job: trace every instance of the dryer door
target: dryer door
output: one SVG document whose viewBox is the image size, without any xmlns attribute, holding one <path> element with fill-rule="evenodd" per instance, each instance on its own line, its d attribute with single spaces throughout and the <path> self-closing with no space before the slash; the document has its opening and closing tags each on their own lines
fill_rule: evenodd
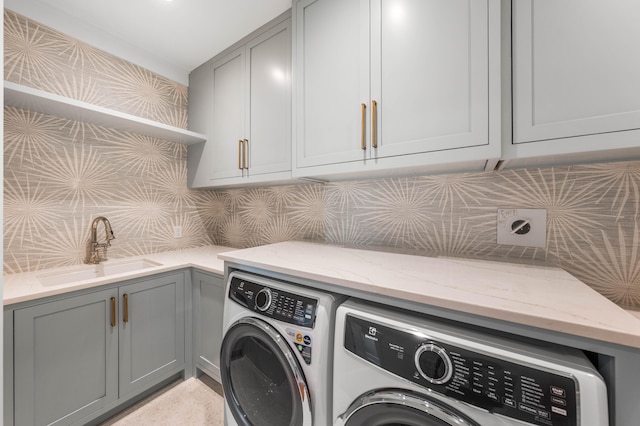
<svg viewBox="0 0 640 426">
<path fill-rule="evenodd" d="M 221 350 L 221 376 L 226 402 L 238 425 L 245 426 L 307 426 L 312 424 L 312 415 L 308 389 L 303 373 L 292 350 L 287 344 L 287 340 L 266 322 L 255 318 L 243 318 L 232 325 L 225 334 Z"/>
<path fill-rule="evenodd" d="M 433 400 L 423 395 L 419 395 L 408 391 L 392 390 L 383 390 L 365 394 L 356 400 L 341 418 L 343 426 L 474 426 L 479 426 L 476 422 L 454 409 Z"/>
</svg>

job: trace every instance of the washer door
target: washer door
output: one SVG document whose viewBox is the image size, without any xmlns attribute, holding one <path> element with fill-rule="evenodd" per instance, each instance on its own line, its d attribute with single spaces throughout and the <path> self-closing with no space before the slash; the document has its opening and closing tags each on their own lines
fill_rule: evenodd
<svg viewBox="0 0 640 426">
<path fill-rule="evenodd" d="M 293 352 L 286 340 L 272 327 L 264 321 L 254 318 L 243 318 L 232 325 L 225 334 L 221 349 L 221 376 L 226 402 L 238 425 L 243 426 L 306 426 L 312 424 L 311 411 L 308 388 L 303 373 Z"/>
<path fill-rule="evenodd" d="M 341 418 L 343 426 L 481 426 L 456 410 L 426 396 L 412 393 L 408 391 L 392 390 L 383 390 L 365 394 L 355 401 Z"/>
</svg>

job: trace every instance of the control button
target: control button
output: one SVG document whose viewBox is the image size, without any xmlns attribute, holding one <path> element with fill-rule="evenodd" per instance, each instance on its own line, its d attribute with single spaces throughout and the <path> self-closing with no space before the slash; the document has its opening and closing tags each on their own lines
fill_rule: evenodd
<svg viewBox="0 0 640 426">
<path fill-rule="evenodd" d="M 551 413 L 547 411 L 542 410 L 538 410 L 538 416 L 541 418 L 546 419 L 550 419 L 551 417 Z"/>
<path fill-rule="evenodd" d="M 272 295 L 270 289 L 265 287 L 258 292 L 255 298 L 255 305 L 257 309 L 263 312 L 267 310 L 271 304 L 272 300 Z"/>
<path fill-rule="evenodd" d="M 537 415 L 538 410 L 537 409 L 526 405 L 522 403 L 519 403 L 518 407 L 520 411 L 526 412 L 535 415 Z"/>
<path fill-rule="evenodd" d="M 551 409 L 552 412 L 560 415 L 567 416 L 567 410 L 554 406 L 552 406 Z"/>
<path fill-rule="evenodd" d="M 451 360 L 443 348 L 433 343 L 424 343 L 416 350 L 414 362 L 417 369 L 421 376 L 431 383 L 436 384 L 444 384 L 453 376 L 453 366 Z"/>
<path fill-rule="evenodd" d="M 499 397 L 497 396 L 495 392 L 489 391 L 485 392 L 485 394 L 488 398 L 495 401 L 499 401 Z"/>
<path fill-rule="evenodd" d="M 507 397 L 503 398 L 503 404 L 510 407 L 515 408 L 516 406 L 516 401 L 511 398 L 505 398 Z"/>
<path fill-rule="evenodd" d="M 303 337 L 302 333 L 296 333 L 296 334 L 295 338 L 297 343 L 299 343 L 303 342 Z"/>
<path fill-rule="evenodd" d="M 311 336 L 307 335 L 305 335 L 303 339 L 304 344 L 308 346 L 311 345 Z"/>
<path fill-rule="evenodd" d="M 566 406 L 566 400 L 561 398 L 551 396 L 551 402 L 556 405 L 565 406 Z"/>
<path fill-rule="evenodd" d="M 564 398 L 566 397 L 566 393 L 565 389 L 555 386 L 551 385 L 553 386 L 550 386 L 551 395 L 559 397 Z"/>
</svg>

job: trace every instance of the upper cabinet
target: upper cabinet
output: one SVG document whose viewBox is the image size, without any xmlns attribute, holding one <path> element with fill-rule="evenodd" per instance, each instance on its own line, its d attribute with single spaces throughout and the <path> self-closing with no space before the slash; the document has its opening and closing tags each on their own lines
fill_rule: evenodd
<svg viewBox="0 0 640 426">
<path fill-rule="evenodd" d="M 599 1 L 593 0 L 519 1 L 488 0 L 294 0 L 292 9 L 293 35 L 290 41 L 289 22 L 281 18 L 197 69 L 191 74 L 189 111 L 191 128 L 208 136 L 208 142 L 189 146 L 189 182 L 194 188 L 284 181 L 292 177 L 326 180 L 379 175 L 493 170 L 497 166 L 510 167 L 640 158 L 640 55 L 634 54 L 640 41 L 640 3 L 628 0 Z M 293 97 L 289 91 L 289 42 L 293 53 Z"/>
<path fill-rule="evenodd" d="M 526 165 L 536 161 L 531 157 L 539 157 L 541 162 L 567 162 L 629 158 L 630 154 L 637 156 L 640 143 L 640 46 L 640 1 L 620 0 L 604 2 L 596 0 L 572 0 L 550 1 L 519 0 L 512 2 L 513 142 L 505 144 L 505 156 L 510 166 Z"/>
<path fill-rule="evenodd" d="M 457 168 L 483 170 L 489 160 L 497 160 L 500 154 L 500 5 L 498 1 L 417 0 L 300 0 L 294 4 L 295 32 L 295 94 L 294 98 L 295 156 L 294 176 L 332 176 L 344 173 L 367 173 L 385 169 L 449 170 Z"/>
<path fill-rule="evenodd" d="M 190 128 L 209 135 L 207 142 L 189 147 L 188 157 L 189 185 L 193 187 L 215 187 L 290 179 L 291 161 L 291 20 L 288 15 L 284 15 L 261 30 L 194 70 L 190 75 L 189 96 L 189 110 Z"/>
</svg>

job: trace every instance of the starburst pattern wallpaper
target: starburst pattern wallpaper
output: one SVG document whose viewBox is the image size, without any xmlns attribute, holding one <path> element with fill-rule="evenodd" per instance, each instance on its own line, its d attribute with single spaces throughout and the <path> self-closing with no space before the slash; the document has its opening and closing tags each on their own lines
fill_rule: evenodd
<svg viewBox="0 0 640 426">
<path fill-rule="evenodd" d="M 83 262 L 90 222 L 97 214 L 110 218 L 117 238 L 108 252 L 112 258 L 212 244 L 241 248 L 294 239 L 307 239 L 351 246 L 365 246 L 406 253 L 504 260 L 562 267 L 611 300 L 625 307 L 640 308 L 640 162 L 625 162 L 511 170 L 498 172 L 405 177 L 211 191 L 186 189 L 186 148 L 180 145 L 5 106 L 5 187 L 5 274 Z M 5 79 L 186 128 L 186 88 L 5 10 Z M 496 244 L 496 210 L 500 208 L 547 208 L 547 247 L 529 248 Z M 183 239 L 172 238 L 175 225 L 183 226 Z"/>
<path fill-rule="evenodd" d="M 81 263 L 85 260 L 91 223 L 94 217 L 102 215 L 110 220 L 116 236 L 107 255 L 113 258 L 212 244 L 196 207 L 197 191 L 188 190 L 186 183 L 186 147 L 174 143 L 12 107 L 4 107 L 4 159 L 5 163 L 4 196 L 5 274 Z M 94 48 L 6 9 L 4 13 L 5 33 L 5 80 L 28 86 L 183 128 L 187 127 L 187 88 Z M 173 238 L 173 226 L 183 226 L 183 238 Z"/>
<path fill-rule="evenodd" d="M 5 9 L 4 14 L 4 38 L 5 42 L 4 55 L 4 74 L 5 80 L 119 111 L 182 128 L 187 128 L 187 101 L 188 89 L 184 86 L 94 48 L 78 40 Z"/>
</svg>

